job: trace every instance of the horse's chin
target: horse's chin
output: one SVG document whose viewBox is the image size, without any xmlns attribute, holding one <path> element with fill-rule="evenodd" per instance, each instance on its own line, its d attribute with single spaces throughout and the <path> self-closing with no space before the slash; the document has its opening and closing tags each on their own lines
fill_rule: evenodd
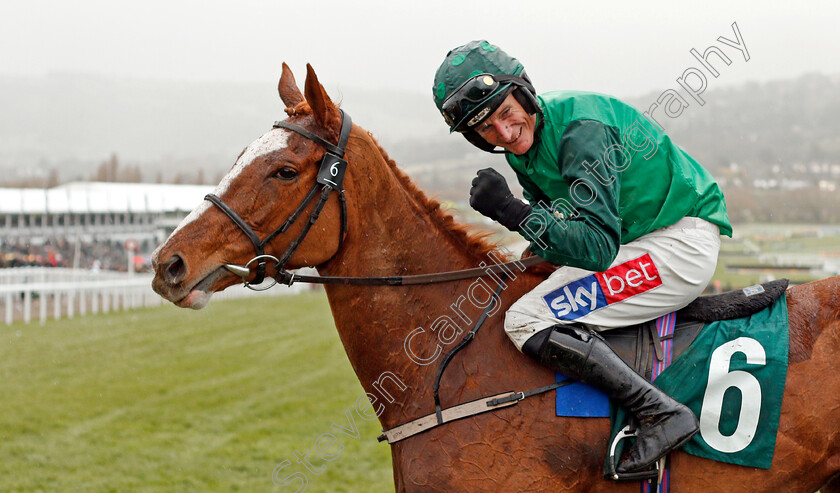
<svg viewBox="0 0 840 493">
<path fill-rule="evenodd" d="M 189 308 L 197 310 L 204 308 L 209 303 L 214 291 L 211 290 L 211 286 L 218 280 L 226 274 L 225 268 L 219 267 L 201 280 L 188 292 L 188 294 L 179 300 L 174 302 L 175 305 L 184 308 Z"/>
<path fill-rule="evenodd" d="M 188 308 L 196 310 L 204 308 L 209 302 L 213 293 L 211 292 L 193 289 L 184 298 L 174 303 L 181 308 Z"/>
</svg>

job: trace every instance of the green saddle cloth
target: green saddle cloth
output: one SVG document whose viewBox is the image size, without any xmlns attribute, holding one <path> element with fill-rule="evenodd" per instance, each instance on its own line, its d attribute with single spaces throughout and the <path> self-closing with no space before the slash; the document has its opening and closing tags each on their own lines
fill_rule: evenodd
<svg viewBox="0 0 840 493">
<path fill-rule="evenodd" d="M 700 420 L 700 432 L 681 449 L 693 455 L 733 464 L 769 469 L 773 458 L 788 363 L 789 331 L 786 298 L 783 294 L 771 307 L 749 317 L 707 324 L 690 347 L 655 380 L 655 385 L 677 400 L 687 405 Z M 620 430 L 626 426 L 627 415 L 623 409 L 612 406 L 612 426 L 611 443 Z M 620 457 L 622 448 L 629 446 L 631 438 L 619 442 L 615 457 Z"/>
</svg>

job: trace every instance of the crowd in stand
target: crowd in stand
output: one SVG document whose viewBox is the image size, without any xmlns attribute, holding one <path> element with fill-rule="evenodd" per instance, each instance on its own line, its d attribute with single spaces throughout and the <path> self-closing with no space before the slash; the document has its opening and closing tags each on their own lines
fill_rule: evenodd
<svg viewBox="0 0 840 493">
<path fill-rule="evenodd" d="M 57 267 L 73 267 L 78 251 L 78 263 L 76 267 L 87 269 L 94 269 L 124 271 L 128 269 L 127 261 L 128 255 L 123 243 L 117 241 L 83 242 L 78 243 L 61 238 L 48 240 L 42 244 L 33 244 L 25 240 L 18 241 L 12 240 L 0 243 L 0 268 L 28 266 Z M 149 269 L 147 256 L 134 255 L 135 270 L 142 271 Z"/>
</svg>

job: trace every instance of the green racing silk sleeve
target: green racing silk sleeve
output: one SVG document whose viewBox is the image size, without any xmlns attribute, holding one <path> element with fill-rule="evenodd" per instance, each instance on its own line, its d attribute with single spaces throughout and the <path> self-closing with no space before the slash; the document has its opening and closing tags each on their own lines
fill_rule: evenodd
<svg viewBox="0 0 840 493">
<path fill-rule="evenodd" d="M 617 254 L 621 238 L 621 221 L 619 217 L 618 204 L 620 181 L 619 174 L 603 162 L 605 154 L 612 146 L 621 146 L 619 130 L 596 120 L 584 120 L 571 121 L 564 130 L 560 139 L 557 165 L 566 189 L 552 190 L 549 195 L 555 198 L 550 203 L 535 197 L 534 193 L 526 188 L 526 199 L 532 203 L 533 211 L 522 223 L 520 231 L 531 243 L 531 251 L 556 265 L 566 265 L 599 272 L 608 269 Z"/>
</svg>

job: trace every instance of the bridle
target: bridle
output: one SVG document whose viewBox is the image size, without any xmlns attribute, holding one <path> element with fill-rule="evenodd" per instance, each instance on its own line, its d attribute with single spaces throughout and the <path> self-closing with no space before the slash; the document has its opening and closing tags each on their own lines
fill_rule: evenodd
<svg viewBox="0 0 840 493">
<path fill-rule="evenodd" d="M 318 218 L 331 193 L 337 192 L 341 210 L 341 229 L 338 248 L 340 252 L 347 230 L 346 201 L 342 185 L 348 162 L 343 159 L 352 124 L 351 118 L 340 109 L 342 121 L 338 144 L 334 145 L 302 127 L 285 121 L 276 121 L 272 127 L 291 130 L 323 146 L 326 150 L 321 162 L 317 178 L 311 189 L 298 206 L 280 227 L 261 240 L 247 223 L 215 194 L 206 194 L 205 199 L 220 208 L 249 239 L 254 246 L 256 255 L 244 265 L 225 264 L 225 268 L 242 278 L 245 287 L 258 291 L 266 290 L 279 282 L 290 285 L 296 281 L 325 284 L 370 285 L 411 285 L 436 283 L 495 275 L 498 285 L 492 296 L 498 300 L 510 272 L 510 266 L 514 265 L 523 270 L 529 266 L 544 262 L 540 257 L 534 256 L 521 260 L 496 264 L 485 267 L 438 273 L 403 276 L 365 277 L 317 276 L 299 275 L 286 270 L 285 266 Z M 489 303 L 473 327 L 458 344 L 447 353 L 439 366 L 433 387 L 435 410 L 434 421 L 426 418 L 419 420 L 427 423 L 417 426 L 417 420 L 405 425 L 415 430 L 409 433 L 401 432 L 401 439 L 445 423 L 439 393 L 440 381 L 451 359 L 472 340 L 488 316 L 493 303 Z M 278 235 L 284 233 L 297 219 L 318 193 L 320 187 L 320 197 L 302 230 L 290 244 L 279 258 L 265 253 L 265 246 Z M 509 395 L 500 395 L 488 400 L 481 410 L 470 414 L 460 413 L 460 418 L 486 411 L 502 405 L 511 405 L 529 396 L 546 392 L 570 382 L 565 381 L 525 392 L 514 392 Z M 256 288 L 252 285 L 262 284 L 265 278 L 267 260 L 273 260 L 275 272 L 274 282 L 265 287 Z M 252 282 L 247 281 L 253 262 L 257 262 L 256 275 Z M 388 439 L 392 443 L 387 430 L 380 439 Z"/>
<path fill-rule="evenodd" d="M 317 135 L 298 125 L 284 121 L 276 121 L 272 128 L 284 128 L 295 132 L 323 146 L 326 150 L 321 162 L 316 181 L 302 201 L 283 224 L 261 241 L 257 235 L 249 225 L 219 197 L 211 193 L 204 198 L 218 207 L 232 220 L 254 245 L 256 256 L 243 266 L 228 264 L 224 267 L 242 278 L 245 287 L 257 291 L 262 291 L 270 288 L 280 280 L 288 276 L 293 278 L 293 274 L 285 270 L 285 266 L 302 242 L 318 218 L 331 193 L 337 191 L 341 212 L 341 229 L 338 249 L 340 250 L 347 231 L 346 201 L 342 184 L 348 163 L 343 159 L 353 120 L 340 109 L 342 123 L 338 144 L 334 145 Z M 320 187 L 319 200 L 299 235 L 290 244 L 279 258 L 265 253 L 265 246 L 280 234 L 288 230 L 317 195 Z M 267 259 L 275 262 L 274 267 L 278 274 L 273 283 L 261 288 L 253 287 L 262 283 L 265 278 Z M 256 276 L 251 282 L 247 281 L 251 266 L 256 261 Z"/>
<path fill-rule="evenodd" d="M 511 265 L 523 268 L 543 262 L 541 258 L 535 256 L 517 261 L 495 264 L 485 267 L 438 273 L 402 276 L 367 277 L 311 276 L 294 273 L 285 269 L 286 264 L 300 245 L 318 218 L 331 193 L 337 192 L 341 213 L 341 227 L 338 250 L 342 247 L 347 231 L 346 200 L 342 186 L 348 162 L 343 159 L 353 120 L 343 110 L 339 110 L 342 121 L 338 144 L 334 145 L 319 136 L 300 126 L 286 121 L 276 121 L 272 128 L 282 128 L 293 131 L 327 149 L 322 159 L 316 181 L 298 206 L 280 227 L 261 240 L 249 225 L 219 197 L 214 194 L 208 194 L 204 197 L 227 215 L 252 242 L 256 255 L 244 265 L 226 264 L 225 268 L 242 278 L 244 286 L 255 291 L 263 291 L 279 283 L 290 285 L 295 282 L 355 285 L 409 285 L 438 283 L 506 273 Z M 277 236 L 288 230 L 318 193 L 320 187 L 319 200 L 302 230 L 279 257 L 265 253 L 265 247 Z M 266 265 L 269 260 L 274 262 L 275 275 L 272 283 L 264 287 L 254 287 L 265 281 Z M 253 263 L 256 263 L 256 276 L 251 282 L 247 281 Z"/>
</svg>

